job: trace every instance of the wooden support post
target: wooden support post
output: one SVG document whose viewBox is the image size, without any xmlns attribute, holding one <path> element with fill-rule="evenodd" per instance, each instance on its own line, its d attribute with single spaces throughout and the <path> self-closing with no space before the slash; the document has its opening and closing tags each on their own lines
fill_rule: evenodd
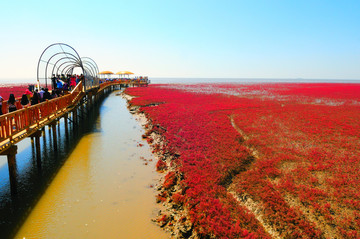
<svg viewBox="0 0 360 239">
<path fill-rule="evenodd" d="M 35 138 L 36 151 L 37 163 L 39 165 L 41 165 L 41 158 L 40 143 L 40 136 L 39 136 Z"/>
<path fill-rule="evenodd" d="M 73 115 L 73 124 L 75 125 L 77 122 L 77 108 L 76 108 L 72 111 Z"/>
<path fill-rule="evenodd" d="M 64 117 L 65 131 L 65 135 L 67 139 L 68 137 L 68 114 L 65 114 Z"/>
<path fill-rule="evenodd" d="M 85 97 L 87 97 L 86 102 L 85 108 L 88 109 L 89 108 L 90 100 L 89 94 Z"/>
<path fill-rule="evenodd" d="M 49 142 L 50 146 L 51 146 L 51 141 L 52 137 L 51 130 L 51 125 L 47 125 L 48 127 Z M 45 131 L 44 130 L 44 135 L 46 135 Z M 44 129 L 46 126 L 45 124 Z"/>
<path fill-rule="evenodd" d="M 11 145 L 8 149 L 1 153 L 1 155 L 7 155 L 8 165 L 9 173 L 9 177 L 11 193 L 12 196 L 17 194 L 17 177 L 16 162 L 17 146 L 15 145 Z"/>
<path fill-rule="evenodd" d="M 53 121 L 49 124 L 49 128 L 51 124 L 53 139 L 54 151 L 57 151 L 57 142 L 56 127 L 57 121 L 53 120 L 55 121 Z"/>
<path fill-rule="evenodd" d="M 46 143 L 46 135 L 45 130 L 42 135 L 43 145 L 43 149 L 46 153 L 47 144 Z M 44 127 L 45 129 L 45 126 Z"/>
<path fill-rule="evenodd" d="M 92 106 L 92 105 L 93 101 L 92 103 L 93 93 L 91 92 L 89 92 L 88 97 L 88 108 L 91 108 Z"/>
<path fill-rule="evenodd" d="M 35 138 L 36 155 L 37 160 L 37 164 L 40 168 L 41 166 L 41 160 L 40 143 L 40 137 L 42 136 L 42 132 L 43 131 L 39 130 L 37 131 L 30 136 L 32 138 L 36 137 Z"/>
<path fill-rule="evenodd" d="M 85 99 L 82 103 L 81 101 L 80 107 L 80 111 L 83 112 L 84 112 L 84 104 L 86 104 L 86 103 Z"/>
</svg>

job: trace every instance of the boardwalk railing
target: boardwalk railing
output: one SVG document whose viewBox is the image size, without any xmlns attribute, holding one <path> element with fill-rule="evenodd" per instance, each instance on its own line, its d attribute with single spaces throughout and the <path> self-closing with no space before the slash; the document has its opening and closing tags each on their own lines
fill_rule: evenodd
<svg viewBox="0 0 360 239">
<path fill-rule="evenodd" d="M 64 96 L 50 100 L 34 105 L 9 113 L 0 116 L 0 150 L 4 148 L 9 143 L 25 136 L 42 126 L 45 123 L 57 118 L 59 114 L 67 112 L 69 107 L 76 105 L 83 95 L 81 81 L 70 93 Z"/>
<path fill-rule="evenodd" d="M 84 92 L 82 82 L 80 82 L 69 94 L 34 105 L 25 107 L 25 108 L 9 113 L 0 116 L 0 152 L 5 150 L 25 137 L 30 136 L 45 125 L 49 124 L 54 120 L 62 116 L 74 108 L 86 93 Z M 108 81 L 100 84 L 99 88 L 94 88 L 95 94 L 112 85 L 119 85 L 119 84 L 143 86 L 149 84 L 145 82 L 126 80 L 116 80 L 114 81 Z M 17 107 L 21 107 L 18 101 L 17 103 Z"/>
</svg>

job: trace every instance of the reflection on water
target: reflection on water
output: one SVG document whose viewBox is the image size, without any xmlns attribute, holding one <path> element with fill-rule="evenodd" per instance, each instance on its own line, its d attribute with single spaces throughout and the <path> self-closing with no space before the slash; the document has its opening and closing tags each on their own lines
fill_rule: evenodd
<svg viewBox="0 0 360 239">
<path fill-rule="evenodd" d="M 50 183 L 56 173 L 63 164 L 75 147 L 83 135 L 95 131 L 95 122 L 99 115 L 99 107 L 93 107 L 93 110 L 78 110 L 79 117 L 81 124 L 69 124 L 69 132 L 67 138 L 64 129 L 64 121 L 62 118 L 56 127 L 57 129 L 57 139 L 58 151 L 54 151 L 53 139 L 51 128 L 45 127 L 43 133 L 43 137 L 40 138 L 41 156 L 41 160 L 39 164 L 37 163 L 34 146 L 31 142 L 30 138 L 27 138 L 17 144 L 18 148 L 18 153 L 16 156 L 16 181 L 17 189 L 15 194 L 10 190 L 10 186 L 8 168 L 6 156 L 0 156 L 0 226 L 1 238 L 12 238 L 12 236 L 31 209 Z M 87 121 L 82 119 L 86 117 Z"/>
<path fill-rule="evenodd" d="M 155 216 L 155 209 L 154 190 L 148 186 L 155 183 L 154 164 L 146 166 L 140 156 L 151 160 L 152 156 L 148 147 L 138 147 L 143 132 L 139 125 L 126 109 L 125 101 L 114 93 L 107 98 L 101 108 L 100 116 L 96 121 L 97 130 L 84 136 L 58 173 L 18 233 L 17 238 L 29 237 L 44 238 L 168 238 L 162 230 L 152 223 L 150 219 Z"/>
<path fill-rule="evenodd" d="M 59 145 L 59 153 L 55 155 L 50 149 L 52 146 L 48 129 L 45 130 L 46 138 L 43 142 L 47 148 L 43 155 L 41 168 L 37 167 L 36 160 L 29 142 L 24 144 L 23 148 L 17 157 L 19 162 L 17 166 L 19 178 L 18 199 L 25 195 L 43 194 L 18 232 L 15 238 L 141 238 L 166 238 L 170 237 L 150 221 L 155 215 L 157 210 L 154 198 L 155 191 L 149 186 L 156 183 L 153 160 L 147 164 L 140 158 L 153 159 L 147 144 L 143 147 L 138 147 L 143 132 L 140 126 L 126 108 L 126 102 L 114 92 L 104 102 L 101 107 L 93 112 L 83 116 L 88 125 L 86 131 L 78 125 L 77 134 L 69 135 L 67 143 L 61 129 L 58 135 Z M 17 205 L 13 205 L 7 185 L 1 181 L 1 203 L 10 207 L 1 210 L 1 215 L 7 211 L 13 214 L 13 222 L 8 224 L 13 227 L 25 211 L 17 212 L 19 207 L 25 208 L 30 207 L 34 199 L 18 200 Z M 7 167 L 6 163 L 0 170 L 0 176 L 8 179 L 4 172 Z M 8 220 L 2 215 L 2 225 Z M 64 163 L 59 170 L 56 165 Z M 53 178 L 50 185 L 48 178 Z M 51 176 L 57 171 L 56 177 Z M 64 124 L 59 124 L 60 130 Z"/>
</svg>

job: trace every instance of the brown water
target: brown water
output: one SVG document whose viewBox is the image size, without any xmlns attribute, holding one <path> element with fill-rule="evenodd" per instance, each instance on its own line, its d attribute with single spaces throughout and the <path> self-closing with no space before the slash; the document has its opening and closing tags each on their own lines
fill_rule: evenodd
<svg viewBox="0 0 360 239">
<path fill-rule="evenodd" d="M 155 202 L 155 189 L 150 186 L 156 184 L 158 175 L 155 171 L 155 161 L 146 142 L 141 139 L 141 135 L 144 133 L 136 119 L 127 111 L 125 100 L 113 93 L 104 102 L 101 108 L 99 117 L 97 121 L 97 130 L 83 137 L 45 192 L 17 234 L 15 238 L 157 238 L 169 238 L 169 235 L 151 221 L 156 215 L 159 208 Z M 139 143 L 145 144 L 140 148 Z"/>
</svg>

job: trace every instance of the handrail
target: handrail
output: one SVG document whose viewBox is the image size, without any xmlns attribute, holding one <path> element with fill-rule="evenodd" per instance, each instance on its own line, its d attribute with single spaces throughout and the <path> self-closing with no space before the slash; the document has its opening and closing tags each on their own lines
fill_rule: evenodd
<svg viewBox="0 0 360 239">
<path fill-rule="evenodd" d="M 25 135 L 33 134 L 32 130 L 36 130 L 46 124 L 50 122 L 68 111 L 68 109 L 77 104 L 85 94 L 82 83 L 80 81 L 75 88 L 69 93 L 63 96 L 34 105 L 23 108 L 10 113 L 7 113 L 0 116 L 0 150 L 4 150 L 4 145 L 8 145 Z M 140 85 L 144 82 L 136 82 L 129 80 L 117 80 L 113 81 L 108 81 L 100 84 L 99 87 L 94 88 L 97 93 L 109 86 L 120 84 L 135 84 Z M 22 107 L 19 100 L 15 103 L 18 108 Z"/>
<path fill-rule="evenodd" d="M 0 143 L 5 140 L 9 139 L 11 141 L 16 134 L 24 130 L 28 130 L 31 126 L 38 125 L 41 121 L 45 120 L 49 120 L 51 115 L 55 116 L 63 112 L 70 106 L 74 105 L 80 98 L 82 91 L 82 84 L 81 82 L 69 94 L 34 105 L 26 107 L 22 109 L 9 113 L 0 116 Z"/>
</svg>

